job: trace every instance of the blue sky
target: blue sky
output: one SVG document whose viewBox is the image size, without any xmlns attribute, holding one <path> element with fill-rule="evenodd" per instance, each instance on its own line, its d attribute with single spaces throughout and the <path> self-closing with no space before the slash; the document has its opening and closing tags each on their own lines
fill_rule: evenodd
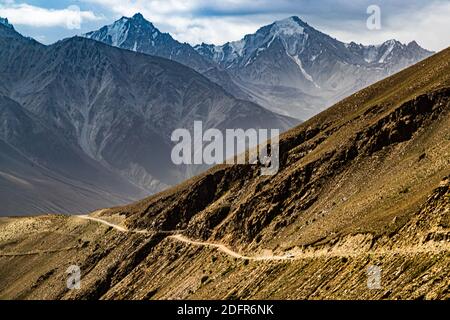
<svg viewBox="0 0 450 320">
<path fill-rule="evenodd" d="M 404 42 L 415 40 L 425 48 L 437 51 L 450 45 L 450 0 L 393 0 L 389 1 L 359 0 L 214 0 L 45 0 L 0 0 L 0 17 L 5 17 L 24 35 L 33 37 L 39 41 L 48 44 L 64 38 L 90 31 L 111 23 L 122 16 L 130 16 L 139 11 L 163 32 L 170 32 L 177 40 L 196 44 L 202 42 L 218 44 L 240 39 L 246 34 L 255 32 L 261 26 L 286 17 L 296 15 L 316 28 L 346 42 L 354 41 L 366 44 L 375 44 L 394 38 Z M 366 11 L 371 4 L 379 6 L 381 14 L 381 30 L 371 30 L 367 28 L 366 21 L 369 16 Z"/>
</svg>

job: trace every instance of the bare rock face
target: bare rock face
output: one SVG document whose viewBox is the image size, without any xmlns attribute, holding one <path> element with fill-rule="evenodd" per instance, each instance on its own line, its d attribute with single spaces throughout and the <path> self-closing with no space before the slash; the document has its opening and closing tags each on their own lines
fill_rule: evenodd
<svg viewBox="0 0 450 320">
<path fill-rule="evenodd" d="M 103 27 L 96 31 L 89 32 L 84 35 L 87 38 L 103 42 L 109 45 L 114 46 L 133 51 L 166 58 L 176 61 L 199 71 L 204 71 L 213 66 L 213 64 L 199 54 L 187 43 L 181 43 L 172 38 L 170 34 L 161 32 L 150 22 L 145 19 L 141 14 L 138 13 L 131 17 L 123 17 L 111 24 Z"/>
</svg>

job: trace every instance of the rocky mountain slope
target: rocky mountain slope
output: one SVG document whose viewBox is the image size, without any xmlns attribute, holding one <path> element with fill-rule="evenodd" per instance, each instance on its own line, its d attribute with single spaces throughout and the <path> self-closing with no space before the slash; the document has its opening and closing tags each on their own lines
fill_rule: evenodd
<svg viewBox="0 0 450 320">
<path fill-rule="evenodd" d="M 352 42 L 347 44 L 337 40 L 317 30 L 297 17 L 293 16 L 260 28 L 256 33 L 247 35 L 241 40 L 227 43 L 221 46 L 203 44 L 194 47 L 199 53 L 217 64 L 232 75 L 233 79 L 262 105 L 272 110 L 305 119 L 309 118 L 333 103 L 368 85 L 419 61 L 432 54 L 414 42 L 405 45 L 395 40 L 389 40 L 380 45 L 366 46 Z"/>
<path fill-rule="evenodd" d="M 231 79 L 230 74 L 224 70 L 221 70 L 216 63 L 198 53 L 190 44 L 185 43 L 181 43 L 173 38 L 169 33 L 163 33 L 139 13 L 129 17 L 123 17 L 111 24 L 103 27 L 98 30 L 86 33 L 84 37 L 105 43 L 109 45 L 133 51 L 161 57 L 179 62 L 201 73 L 233 95 L 238 98 L 246 100 L 253 100 L 252 96 L 244 91 Z"/>
<path fill-rule="evenodd" d="M 202 120 L 205 128 L 278 128 L 285 131 L 298 121 L 277 115 L 253 103 L 237 99 L 218 86 L 188 67 L 169 60 L 119 49 L 88 39 L 77 37 L 64 40 L 50 46 L 44 46 L 19 34 L 11 27 L 0 24 L 0 72 L 2 80 L 0 86 L 0 162 L 0 188 L 6 191 L 0 194 L 3 206 L 0 210 L 1 215 L 33 214 L 49 212 L 62 213 L 88 211 L 101 207 L 122 204 L 161 190 L 185 179 L 205 168 L 189 168 L 173 164 L 170 157 L 173 144 L 170 139 L 172 131 L 178 128 L 191 129 L 195 120 Z"/>
<path fill-rule="evenodd" d="M 414 41 L 406 45 L 394 40 L 389 40 L 379 45 L 366 46 L 352 42 L 347 44 L 337 40 L 317 30 L 297 17 L 291 17 L 260 28 L 256 33 L 247 35 L 242 40 L 230 42 L 223 45 L 202 44 L 192 47 L 188 44 L 178 42 L 168 34 L 160 32 L 152 23 L 144 19 L 140 13 L 129 18 L 123 17 L 111 25 L 86 34 L 85 37 L 126 49 L 159 56 L 177 61 L 193 68 L 221 86 L 236 97 L 253 101 L 275 112 L 296 117 L 303 120 L 310 118 L 332 104 L 358 90 L 419 61 L 432 53 L 422 48 Z"/>
<path fill-rule="evenodd" d="M 123 17 L 111 24 L 103 27 L 96 31 L 89 32 L 84 35 L 87 38 L 103 42 L 109 45 L 119 47 L 125 49 L 162 57 L 173 60 L 186 65 L 198 71 L 204 71 L 213 66 L 213 64 L 198 54 L 188 43 L 181 43 L 172 38 L 170 34 L 160 32 L 152 23 L 147 21 L 139 12 L 132 17 Z"/>
<path fill-rule="evenodd" d="M 5 218 L 0 221 L 0 298 L 91 299 L 255 299 L 343 299 L 449 299 L 450 230 L 450 49 L 446 49 L 422 62 L 356 93 L 283 135 L 280 141 L 280 170 L 275 176 L 260 176 L 258 167 L 253 165 L 218 166 L 169 190 L 130 205 L 97 212 L 88 217 L 46 216 L 30 218 Z M 82 271 L 81 290 L 66 289 L 67 267 L 76 264 Z M 380 286 L 370 287 L 368 269 L 379 267 Z"/>
</svg>

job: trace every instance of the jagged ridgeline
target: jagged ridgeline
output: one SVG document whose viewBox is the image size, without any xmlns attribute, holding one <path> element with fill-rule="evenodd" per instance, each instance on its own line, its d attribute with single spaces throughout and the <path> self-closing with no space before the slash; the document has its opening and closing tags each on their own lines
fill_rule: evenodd
<svg viewBox="0 0 450 320">
<path fill-rule="evenodd" d="M 358 299 L 407 298 L 448 299 L 450 210 L 450 50 L 446 49 L 419 63 L 348 97 L 320 114 L 282 135 L 280 142 L 280 169 L 275 176 L 260 176 L 260 166 L 246 165 L 219 166 L 164 192 L 127 206 L 96 212 L 87 217 L 46 216 L 0 220 L 0 298 L 113 299 L 285 299 L 354 298 Z M 65 270 L 75 263 L 83 272 L 81 290 L 67 290 Z M 374 289 L 367 276 L 369 270 L 378 270 L 378 284 Z"/>
<path fill-rule="evenodd" d="M 419 61 L 433 53 L 420 47 L 415 41 L 405 44 L 393 39 L 378 45 L 365 45 L 354 43 L 344 43 L 316 29 L 299 18 L 295 16 L 280 20 L 260 28 L 253 34 L 248 34 L 240 40 L 229 42 L 223 45 L 201 44 L 193 47 L 186 43 L 180 43 L 169 34 L 162 32 L 140 14 L 130 17 L 123 17 L 112 24 L 86 34 L 85 37 L 103 42 L 121 48 L 163 57 L 182 63 L 196 70 L 221 86 L 236 97 L 255 102 L 275 112 L 305 120 L 325 109 L 325 108 L 358 90 Z"/>
</svg>

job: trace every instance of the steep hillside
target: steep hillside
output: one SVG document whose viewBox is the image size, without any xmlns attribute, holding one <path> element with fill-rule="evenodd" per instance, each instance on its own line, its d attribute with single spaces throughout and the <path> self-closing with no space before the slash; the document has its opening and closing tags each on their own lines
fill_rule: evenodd
<svg viewBox="0 0 450 320">
<path fill-rule="evenodd" d="M 386 299 L 405 298 L 450 299 L 448 288 L 450 254 L 450 48 L 439 53 L 397 74 L 360 91 L 283 135 L 280 142 L 280 170 L 275 176 L 260 176 L 258 167 L 252 165 L 218 166 L 169 190 L 130 205 L 97 212 L 87 217 L 44 216 L 24 219 L 8 218 L 0 222 L 0 298 L 171 299 L 175 298 L 222 299 L 285 298 L 294 299 L 355 298 Z M 67 266 L 77 264 L 82 269 L 82 285 L 80 290 L 69 291 L 65 286 Z M 380 267 L 380 287 L 368 287 L 368 267 Z"/>
<path fill-rule="evenodd" d="M 59 131 L 49 127 L 44 121 L 24 108 L 15 101 L 0 95 L 0 197 L 2 205 L 0 211 L 0 215 L 12 215 L 29 214 L 41 212 L 58 212 L 79 212 L 88 211 L 99 206 L 109 206 L 113 203 L 118 204 L 131 201 L 137 196 L 147 194 L 130 182 L 109 170 L 86 155 L 78 148 L 62 137 Z"/>
</svg>

